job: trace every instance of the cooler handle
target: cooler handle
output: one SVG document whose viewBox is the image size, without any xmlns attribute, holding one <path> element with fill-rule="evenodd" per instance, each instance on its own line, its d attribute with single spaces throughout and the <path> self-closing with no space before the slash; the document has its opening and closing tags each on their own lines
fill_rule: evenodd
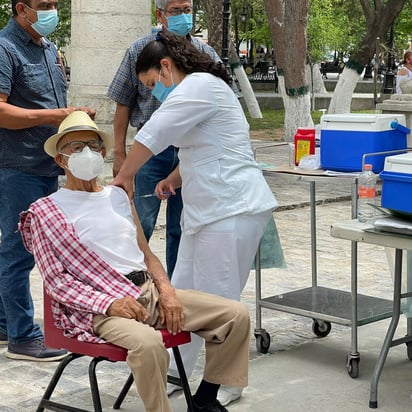
<svg viewBox="0 0 412 412">
<path fill-rule="evenodd" d="M 393 129 L 397 130 L 406 134 L 408 134 L 412 131 L 409 128 L 400 124 L 399 123 L 397 120 L 393 120 L 390 125 Z"/>
</svg>

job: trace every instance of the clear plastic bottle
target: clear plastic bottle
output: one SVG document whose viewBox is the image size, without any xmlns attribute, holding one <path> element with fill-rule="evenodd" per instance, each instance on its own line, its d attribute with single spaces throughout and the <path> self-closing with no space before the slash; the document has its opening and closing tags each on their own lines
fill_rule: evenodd
<svg viewBox="0 0 412 412">
<path fill-rule="evenodd" d="M 374 218 L 376 213 L 376 209 L 371 205 L 376 205 L 376 190 L 377 176 L 372 170 L 372 164 L 365 164 L 362 172 L 359 176 L 358 181 L 358 207 L 357 216 L 359 222 L 369 222 Z"/>
</svg>

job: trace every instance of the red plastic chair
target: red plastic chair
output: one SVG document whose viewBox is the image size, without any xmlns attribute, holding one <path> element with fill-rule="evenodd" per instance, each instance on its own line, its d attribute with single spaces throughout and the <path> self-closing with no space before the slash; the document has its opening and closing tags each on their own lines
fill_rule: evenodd
<svg viewBox="0 0 412 412">
<path fill-rule="evenodd" d="M 66 348 L 70 353 L 59 364 L 43 396 L 37 409 L 37 412 L 41 412 L 45 410 L 80 412 L 88 412 L 87 410 L 76 408 L 72 406 L 52 401 L 50 399 L 67 365 L 76 359 L 85 356 L 93 357 L 89 365 L 89 379 L 92 398 L 94 408 L 94 412 L 102 412 L 100 396 L 96 374 L 96 367 L 98 363 L 104 360 L 112 362 L 125 361 L 127 354 L 127 350 L 118 346 L 108 343 L 94 343 L 82 342 L 74 338 L 68 338 L 63 335 L 63 331 L 55 326 L 51 308 L 51 298 L 43 289 L 44 309 L 44 326 L 45 344 L 50 347 L 57 348 Z M 190 342 L 190 332 L 182 332 L 176 335 L 170 335 L 166 329 L 160 331 L 163 336 L 163 340 L 166 348 L 172 348 L 176 362 L 180 378 L 168 377 L 170 383 L 178 384 L 182 386 L 188 407 L 188 411 L 193 411 L 192 399 L 190 389 L 178 346 L 182 344 Z M 114 409 L 119 409 L 134 380 L 132 374 L 130 374 L 113 406 Z"/>
</svg>

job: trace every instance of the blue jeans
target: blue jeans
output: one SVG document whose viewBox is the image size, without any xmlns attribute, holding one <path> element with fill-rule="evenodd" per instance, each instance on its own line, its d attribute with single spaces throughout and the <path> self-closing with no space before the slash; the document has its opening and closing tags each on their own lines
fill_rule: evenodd
<svg viewBox="0 0 412 412">
<path fill-rule="evenodd" d="M 151 158 L 139 171 L 135 177 L 135 190 L 134 203 L 147 240 L 149 241 L 154 229 L 157 219 L 161 202 L 156 196 L 144 198 L 139 197 L 154 192 L 156 185 L 160 180 L 164 179 L 175 169 L 178 164 L 177 149 L 170 145 L 166 150 Z M 172 196 L 167 200 L 166 215 L 166 265 L 169 278 L 171 278 L 176 262 L 179 243 L 181 234 L 180 219 L 183 205 L 181 195 L 181 189 L 176 189 L 176 195 Z"/>
<path fill-rule="evenodd" d="M 0 169 L 0 229 L 1 233 L 0 254 L 0 331 L 7 334 L 10 343 L 17 344 L 27 342 L 43 336 L 39 325 L 34 323 L 34 309 L 30 289 L 29 275 L 34 266 L 34 258 L 24 247 L 20 233 L 17 229 L 20 212 L 28 209 L 29 205 L 40 197 L 44 197 L 57 190 L 57 177 L 45 177 L 35 176 L 11 169 Z"/>
</svg>

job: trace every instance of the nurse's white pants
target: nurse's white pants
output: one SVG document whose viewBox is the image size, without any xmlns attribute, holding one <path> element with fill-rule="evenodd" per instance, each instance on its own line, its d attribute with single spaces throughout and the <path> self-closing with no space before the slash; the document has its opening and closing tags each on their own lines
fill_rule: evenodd
<svg viewBox="0 0 412 412">
<path fill-rule="evenodd" d="M 214 294 L 239 301 L 241 293 L 246 284 L 259 243 L 271 216 L 272 210 L 253 215 L 239 215 L 224 219 L 208 225 L 195 234 L 191 235 L 182 234 L 176 263 L 171 282 L 173 286 L 179 289 L 192 289 Z M 193 334 L 191 343 L 180 346 L 181 353 L 186 372 L 188 376 L 192 374 L 199 352 L 204 342 L 202 338 Z M 169 351 L 171 358 L 168 374 L 179 377 L 171 349 Z"/>
</svg>

